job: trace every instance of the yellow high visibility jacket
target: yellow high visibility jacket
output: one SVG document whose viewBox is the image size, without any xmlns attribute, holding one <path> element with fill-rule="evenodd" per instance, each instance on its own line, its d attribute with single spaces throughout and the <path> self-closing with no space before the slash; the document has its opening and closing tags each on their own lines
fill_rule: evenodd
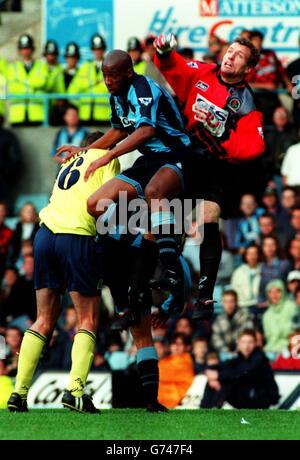
<svg viewBox="0 0 300 460">
<path fill-rule="evenodd" d="M 145 75 L 147 66 L 147 63 L 145 61 L 141 61 L 139 62 L 133 66 L 134 71 L 138 74 L 141 75 Z"/>
<path fill-rule="evenodd" d="M 0 58 L 0 73 L 6 77 L 7 69 L 8 65 L 6 60 L 4 58 Z"/>
<path fill-rule="evenodd" d="M 77 67 L 77 70 L 67 89 L 64 76 L 64 67 L 59 64 L 53 68 L 48 68 L 48 77 L 47 82 L 46 89 L 48 93 L 72 94 L 76 94 L 76 86 L 74 86 L 75 77 L 79 70 Z M 66 101 L 71 104 L 75 106 L 79 107 L 79 99 L 70 100 L 72 99 L 67 99 Z M 52 105 L 55 105 L 56 100 L 52 100 Z"/>
<path fill-rule="evenodd" d="M 24 95 L 24 99 L 10 99 L 9 119 L 10 123 L 23 123 L 26 119 L 26 110 L 29 122 L 42 122 L 44 119 L 44 108 L 43 99 L 27 100 L 25 95 L 32 94 L 42 94 L 46 92 L 46 88 L 48 75 L 48 65 L 42 60 L 35 60 L 31 69 L 28 73 L 26 72 L 23 61 L 16 61 L 8 66 L 7 76 L 8 92 L 10 95 L 19 94 Z"/>
<path fill-rule="evenodd" d="M 46 88 L 47 92 L 56 93 L 69 93 L 71 94 L 75 92 L 75 90 L 73 87 L 74 83 L 74 79 L 79 70 L 79 67 L 77 70 L 70 84 L 69 84 L 68 88 L 66 88 L 64 76 L 64 68 L 62 65 L 58 64 L 58 65 L 52 68 L 48 68 L 48 76 Z"/>
<path fill-rule="evenodd" d="M 6 87 L 7 65 L 6 59 L 0 58 L 0 115 L 5 115 L 5 105 Z"/>
<path fill-rule="evenodd" d="M 49 67 L 47 64 L 48 69 L 48 73 L 46 87 L 46 91 L 50 93 L 64 93 L 65 91 L 63 74 L 63 70 L 62 65 L 58 64 L 53 67 Z"/>
<path fill-rule="evenodd" d="M 97 72 L 95 62 L 86 62 L 81 67 L 72 81 L 72 90 L 75 94 L 82 93 L 86 93 L 98 95 L 101 94 L 105 94 L 106 96 L 91 98 L 87 97 L 79 100 L 79 116 L 81 121 L 87 121 L 91 119 L 98 121 L 110 121 L 110 114 L 109 93 L 104 82 L 102 71 Z"/>
</svg>

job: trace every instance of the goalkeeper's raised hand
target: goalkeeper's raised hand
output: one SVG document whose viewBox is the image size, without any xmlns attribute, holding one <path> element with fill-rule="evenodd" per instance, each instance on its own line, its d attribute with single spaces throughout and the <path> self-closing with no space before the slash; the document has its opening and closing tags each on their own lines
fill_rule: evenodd
<svg viewBox="0 0 300 460">
<path fill-rule="evenodd" d="M 170 33 L 165 35 L 163 34 L 160 35 L 155 39 L 153 44 L 159 56 L 160 55 L 161 56 L 170 52 L 174 49 L 176 48 L 177 44 L 176 37 L 172 34 Z"/>
</svg>

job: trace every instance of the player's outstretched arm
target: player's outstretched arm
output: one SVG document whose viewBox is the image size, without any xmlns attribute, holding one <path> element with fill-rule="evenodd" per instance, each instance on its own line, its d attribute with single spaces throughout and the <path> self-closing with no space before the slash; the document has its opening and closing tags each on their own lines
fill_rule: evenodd
<svg viewBox="0 0 300 460">
<path fill-rule="evenodd" d="M 153 62 L 165 78 L 172 88 L 181 103 L 185 103 L 191 90 L 191 88 L 199 79 L 199 74 L 201 63 L 192 62 L 192 66 L 188 63 L 185 60 L 180 54 L 176 52 L 176 40 L 173 34 L 162 35 L 156 38 L 153 44 L 156 50 Z"/>
<path fill-rule="evenodd" d="M 92 173 L 99 168 L 107 164 L 114 159 L 123 155 L 127 153 L 136 150 L 140 146 L 147 140 L 155 135 L 155 128 L 151 126 L 147 125 L 148 126 L 141 126 L 124 140 L 123 142 L 116 146 L 106 154 L 97 160 L 90 164 L 90 165 L 86 171 L 84 179 L 87 180 Z M 105 148 L 104 146 L 100 148 Z"/>
<path fill-rule="evenodd" d="M 102 137 L 98 139 L 93 143 L 83 148 L 70 145 L 63 145 L 57 149 L 55 157 L 56 161 L 61 163 L 65 162 L 83 150 L 96 149 L 109 149 L 122 140 L 128 135 L 126 131 L 122 129 L 116 128 L 112 128 L 106 132 Z M 68 151 L 68 155 L 61 159 L 60 160 L 60 155 Z"/>
</svg>

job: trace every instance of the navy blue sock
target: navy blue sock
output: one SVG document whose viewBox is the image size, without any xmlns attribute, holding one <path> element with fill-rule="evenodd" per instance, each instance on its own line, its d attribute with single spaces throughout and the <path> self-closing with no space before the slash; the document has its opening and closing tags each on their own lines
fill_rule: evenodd
<svg viewBox="0 0 300 460">
<path fill-rule="evenodd" d="M 153 277 L 157 263 L 158 259 L 158 255 L 157 246 L 155 242 L 147 240 L 143 238 L 140 248 L 137 249 L 135 254 L 131 270 L 130 287 L 130 297 L 133 302 L 138 298 L 140 293 L 144 293 L 148 288 L 149 280 Z"/>
<path fill-rule="evenodd" d="M 158 359 L 156 351 L 154 347 L 150 346 L 139 349 L 137 353 L 137 365 L 141 380 L 146 405 L 152 404 L 157 402 L 158 394 L 159 378 Z"/>
<path fill-rule="evenodd" d="M 206 223 L 204 226 L 204 238 L 200 248 L 200 267 L 201 275 L 199 285 L 200 290 L 199 295 L 200 298 L 212 298 L 217 275 L 222 253 L 222 243 L 218 223 Z"/>
<path fill-rule="evenodd" d="M 151 218 L 152 232 L 155 237 L 158 247 L 159 257 L 164 267 L 173 270 L 175 270 L 177 266 L 177 260 L 178 258 L 176 241 L 175 234 L 175 218 L 172 212 L 166 211 L 159 211 L 151 213 Z"/>
</svg>

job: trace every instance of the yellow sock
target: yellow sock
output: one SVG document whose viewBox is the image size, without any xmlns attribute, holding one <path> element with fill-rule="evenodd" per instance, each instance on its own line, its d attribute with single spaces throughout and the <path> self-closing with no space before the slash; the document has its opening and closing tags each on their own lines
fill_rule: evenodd
<svg viewBox="0 0 300 460">
<path fill-rule="evenodd" d="M 80 397 L 84 394 L 84 389 L 89 371 L 93 362 L 96 337 L 93 333 L 83 329 L 80 329 L 75 336 L 71 354 L 72 362 L 69 385 L 67 389 L 71 392 L 73 396 Z"/>
<path fill-rule="evenodd" d="M 26 398 L 35 371 L 41 354 L 47 339 L 44 335 L 32 330 L 27 330 L 24 335 L 21 346 L 18 363 L 18 368 L 15 386 L 15 392 L 21 395 L 22 398 Z"/>
</svg>

